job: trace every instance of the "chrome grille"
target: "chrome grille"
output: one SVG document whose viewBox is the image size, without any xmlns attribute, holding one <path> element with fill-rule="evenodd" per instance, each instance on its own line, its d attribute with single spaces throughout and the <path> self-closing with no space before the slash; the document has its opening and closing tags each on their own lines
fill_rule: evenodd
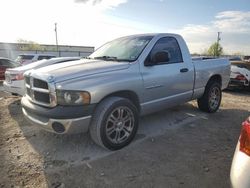
<svg viewBox="0 0 250 188">
<path fill-rule="evenodd" d="M 50 83 L 47 82 L 41 79 L 36 78 L 32 77 L 26 75 L 25 77 L 26 95 L 29 99 L 30 100 L 35 103 L 44 106 L 51 107 L 56 106 L 56 97 L 55 88 L 54 84 Z"/>
<path fill-rule="evenodd" d="M 30 77 L 26 77 L 25 75 L 25 80 L 26 84 L 30 85 Z"/>
<path fill-rule="evenodd" d="M 31 93 L 31 89 L 30 88 L 26 88 L 27 94 L 30 98 L 32 96 Z"/>
</svg>

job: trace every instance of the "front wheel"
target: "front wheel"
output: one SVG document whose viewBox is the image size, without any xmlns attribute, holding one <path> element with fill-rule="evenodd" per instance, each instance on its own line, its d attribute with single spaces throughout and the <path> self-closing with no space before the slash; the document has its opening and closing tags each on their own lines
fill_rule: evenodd
<svg viewBox="0 0 250 188">
<path fill-rule="evenodd" d="M 96 144 L 101 146 L 107 149 L 113 150 L 117 150 L 122 148 L 130 143 L 134 138 L 137 131 L 138 125 L 138 121 L 139 117 L 137 108 L 128 99 L 117 97 L 110 97 L 103 100 L 97 107 L 91 121 L 90 130 L 90 134 L 92 139 Z"/>
<path fill-rule="evenodd" d="M 202 97 L 197 100 L 199 109 L 206 112 L 211 113 L 213 113 L 217 111 L 220 105 L 222 96 L 221 87 L 219 83 L 214 81 L 210 81 L 207 85 L 205 89 L 205 91 Z"/>
</svg>

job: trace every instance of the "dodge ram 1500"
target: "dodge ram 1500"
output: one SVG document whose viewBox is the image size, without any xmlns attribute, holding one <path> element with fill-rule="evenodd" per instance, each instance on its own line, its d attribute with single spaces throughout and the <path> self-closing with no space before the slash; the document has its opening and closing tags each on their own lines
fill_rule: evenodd
<svg viewBox="0 0 250 188">
<path fill-rule="evenodd" d="M 188 48 L 184 40 L 180 35 L 174 34 L 145 34 L 123 37 L 107 43 L 98 49 L 92 54 L 88 58 L 74 62 L 48 66 L 43 68 L 31 71 L 25 73 L 25 79 L 26 95 L 21 99 L 23 113 L 30 122 L 52 132 L 61 134 L 66 133 L 84 131 L 88 131 L 95 143 L 105 148 L 112 150 L 117 150 L 129 144 L 136 134 L 140 115 L 144 115 L 190 101 L 196 99 L 201 110 L 209 113 L 216 112 L 220 105 L 222 96 L 221 90 L 228 86 L 230 74 L 230 67 L 228 59 L 218 59 L 196 60 L 192 61 Z"/>
</svg>

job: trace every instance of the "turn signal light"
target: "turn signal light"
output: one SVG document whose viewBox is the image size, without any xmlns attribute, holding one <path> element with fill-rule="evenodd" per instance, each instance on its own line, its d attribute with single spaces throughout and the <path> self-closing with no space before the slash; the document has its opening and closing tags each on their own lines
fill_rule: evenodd
<svg viewBox="0 0 250 188">
<path fill-rule="evenodd" d="M 237 76 L 236 79 L 239 80 L 246 80 L 245 76 L 241 74 Z"/>
<path fill-rule="evenodd" d="M 249 156 L 250 156 L 250 117 L 248 117 L 248 119 L 244 122 L 242 124 L 242 128 L 240 138 L 240 151 L 243 152 Z"/>
</svg>

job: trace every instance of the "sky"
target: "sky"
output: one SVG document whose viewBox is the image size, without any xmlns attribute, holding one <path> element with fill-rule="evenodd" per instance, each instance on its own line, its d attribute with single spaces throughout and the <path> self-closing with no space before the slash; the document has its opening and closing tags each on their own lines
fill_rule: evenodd
<svg viewBox="0 0 250 188">
<path fill-rule="evenodd" d="M 1 21 L 0 34 L 0 42 L 17 42 L 18 39 L 30 40 L 42 44 L 56 44 L 54 23 L 57 23 L 58 39 L 58 43 L 62 45 L 94 46 L 96 48 L 108 41 L 123 36 L 141 33 L 177 33 L 182 35 L 188 44 L 189 50 L 193 53 L 201 53 L 207 50 L 211 44 L 215 42 L 217 38 L 217 32 L 221 32 L 221 44 L 226 54 L 235 54 L 250 55 L 250 0 L 190 0 L 186 1 L 174 0 L 1 0 L 0 5 L 1 9 L 0 14 Z"/>
</svg>

